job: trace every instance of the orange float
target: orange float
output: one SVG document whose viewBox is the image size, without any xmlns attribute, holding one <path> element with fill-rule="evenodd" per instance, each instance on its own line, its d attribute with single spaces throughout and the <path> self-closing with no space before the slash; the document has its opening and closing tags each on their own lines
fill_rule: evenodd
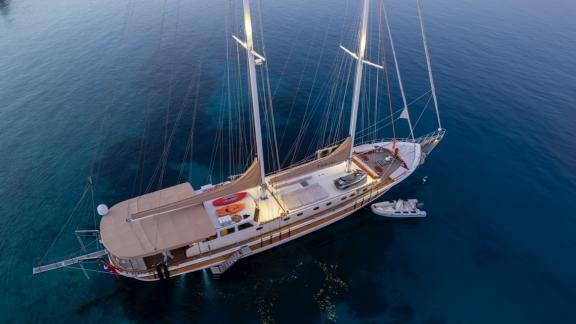
<svg viewBox="0 0 576 324">
<path fill-rule="evenodd" d="M 216 213 L 218 217 L 221 217 L 237 213 L 245 208 L 245 204 L 233 204 L 222 208 L 216 209 Z"/>
</svg>

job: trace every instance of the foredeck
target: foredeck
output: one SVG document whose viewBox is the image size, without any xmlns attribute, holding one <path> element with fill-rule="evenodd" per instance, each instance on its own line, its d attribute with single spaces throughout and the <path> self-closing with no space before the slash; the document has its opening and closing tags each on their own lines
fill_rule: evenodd
<svg viewBox="0 0 576 324">
<path fill-rule="evenodd" d="M 367 152 L 361 153 L 355 156 L 355 160 L 376 174 L 381 178 L 387 178 L 391 176 L 398 168 L 402 167 L 406 168 L 405 164 L 398 156 L 394 156 L 392 152 L 388 149 L 383 147 L 377 147 L 376 149 Z"/>
</svg>

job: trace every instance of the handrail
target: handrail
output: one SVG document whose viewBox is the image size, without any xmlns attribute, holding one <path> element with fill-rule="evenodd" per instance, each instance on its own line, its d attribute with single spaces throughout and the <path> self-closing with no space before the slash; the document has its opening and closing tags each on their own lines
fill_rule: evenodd
<svg viewBox="0 0 576 324">
<path fill-rule="evenodd" d="M 443 137 L 445 133 L 446 129 L 439 129 L 414 139 L 408 138 L 396 138 L 395 140 L 398 142 L 403 142 L 416 143 L 420 144 L 430 139 L 434 138 Z M 381 142 L 390 142 L 394 140 L 394 138 L 379 138 L 381 139 L 376 139 L 368 141 L 364 141 L 360 143 L 362 144 L 367 144 Z"/>
</svg>

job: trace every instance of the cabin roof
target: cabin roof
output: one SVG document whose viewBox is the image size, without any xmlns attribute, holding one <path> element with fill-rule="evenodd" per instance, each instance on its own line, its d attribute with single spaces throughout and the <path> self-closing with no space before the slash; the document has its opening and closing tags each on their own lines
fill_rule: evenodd
<svg viewBox="0 0 576 324">
<path fill-rule="evenodd" d="M 148 256 L 181 246 L 187 243 L 199 241 L 216 234 L 215 229 L 209 217 L 202 204 L 189 206 L 181 209 L 170 211 L 151 217 L 128 222 L 127 219 L 130 215 L 185 199 L 194 195 L 194 190 L 188 182 L 147 194 L 118 203 L 112 207 L 107 215 L 102 218 L 100 225 L 100 233 L 103 244 L 110 253 L 120 258 L 125 259 Z"/>
</svg>

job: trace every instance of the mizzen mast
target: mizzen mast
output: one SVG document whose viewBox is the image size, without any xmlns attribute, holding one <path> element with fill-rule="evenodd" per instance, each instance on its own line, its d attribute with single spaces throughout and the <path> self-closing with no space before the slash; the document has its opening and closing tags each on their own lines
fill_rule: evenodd
<svg viewBox="0 0 576 324">
<path fill-rule="evenodd" d="M 256 58 L 261 62 L 265 61 L 265 58 L 254 50 L 253 39 L 252 24 L 249 0 L 243 0 L 244 29 L 246 38 L 245 42 L 241 41 L 238 37 L 232 36 L 236 42 L 246 49 L 247 53 L 248 68 L 250 85 L 250 93 L 252 104 L 254 129 L 256 142 L 257 156 L 260 166 L 260 176 L 261 180 L 260 197 L 262 199 L 266 199 L 267 195 L 266 191 L 267 187 L 265 180 L 265 168 L 260 117 L 256 69 Z"/>
<path fill-rule="evenodd" d="M 355 53 L 342 46 L 339 47 L 343 50 L 357 61 L 356 65 L 354 86 L 353 93 L 351 114 L 349 131 L 349 135 L 351 139 L 351 144 L 346 169 L 347 173 L 351 171 L 352 156 L 354 144 L 357 120 L 360 91 L 362 81 L 363 65 L 367 64 L 374 67 L 382 69 L 383 67 L 365 60 L 364 57 L 366 47 L 367 37 L 368 14 L 369 6 L 369 0 L 364 0 L 363 3 L 362 15 L 360 25 L 358 36 L 358 52 Z"/>
</svg>

